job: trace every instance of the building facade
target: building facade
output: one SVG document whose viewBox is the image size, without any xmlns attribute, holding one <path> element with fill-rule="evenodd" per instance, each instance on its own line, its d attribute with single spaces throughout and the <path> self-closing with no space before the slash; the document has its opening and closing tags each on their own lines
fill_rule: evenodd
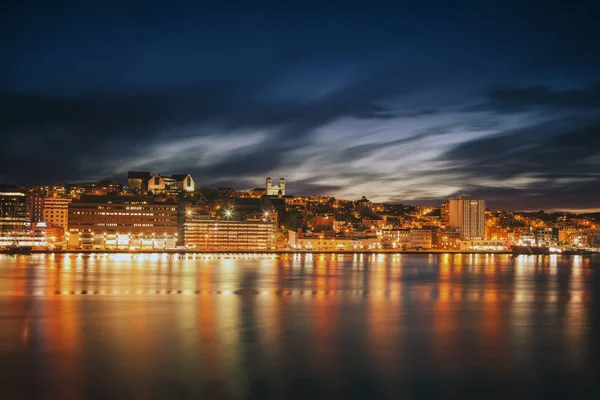
<svg viewBox="0 0 600 400">
<path fill-rule="evenodd" d="M 352 239 L 330 238 L 312 237 L 305 237 L 296 240 L 294 247 L 300 250 L 313 251 L 352 251 L 358 249 L 360 245 L 360 242 Z"/>
<path fill-rule="evenodd" d="M 177 205 L 169 202 L 155 202 L 152 197 L 140 196 L 82 196 L 80 200 L 73 201 L 69 207 L 68 219 L 69 235 L 69 247 L 90 248 L 117 248 L 121 249 L 154 248 L 176 248 L 177 228 Z"/>
<path fill-rule="evenodd" d="M 164 178 L 159 175 L 161 174 L 156 173 L 148 180 L 148 190 L 154 193 L 160 193 L 165 191 L 166 185 Z"/>
<path fill-rule="evenodd" d="M 501 240 L 475 240 L 473 241 L 462 241 L 460 245 L 460 250 L 475 251 L 506 251 L 508 248 L 505 242 Z"/>
<path fill-rule="evenodd" d="M 43 212 L 43 216 L 42 221 L 54 227 L 60 227 L 66 230 L 68 227 L 68 211 L 69 205 L 73 200 L 69 198 L 45 198 L 44 201 Z"/>
<path fill-rule="evenodd" d="M 15 233 L 20 233 L 29 231 L 31 227 L 31 219 L 29 211 L 27 195 L 23 189 L 19 187 L 10 185 L 0 185 L 0 236 L 6 236 Z"/>
<path fill-rule="evenodd" d="M 272 180 L 269 176 L 266 179 L 266 194 L 269 196 L 280 196 L 278 195 L 284 196 L 286 193 L 286 187 L 285 180 L 284 178 L 280 178 L 279 185 L 274 185 L 272 184 Z"/>
<path fill-rule="evenodd" d="M 389 230 L 385 228 L 382 232 L 382 241 L 385 247 L 400 250 L 409 248 L 411 245 L 411 238 L 410 229 L 393 229 Z"/>
<path fill-rule="evenodd" d="M 450 220 L 449 211 L 450 213 L 449 206 L 449 202 L 445 202 L 441 204 L 440 213 L 440 225 L 443 227 L 447 227 L 449 224 Z"/>
<path fill-rule="evenodd" d="M 426 229 L 412 229 L 410 232 L 410 247 L 413 249 L 423 250 L 427 249 L 431 249 L 433 246 L 433 231 Z"/>
<path fill-rule="evenodd" d="M 193 192 L 195 189 L 195 183 L 193 179 L 190 174 L 177 174 L 179 175 L 174 175 L 170 178 L 173 179 L 173 187 L 176 191 L 180 191 Z"/>
<path fill-rule="evenodd" d="M 44 201 L 45 197 L 39 193 L 31 193 L 28 198 L 28 207 L 29 207 L 28 211 L 30 216 L 30 220 L 32 225 L 39 222 L 43 222 L 43 215 Z"/>
<path fill-rule="evenodd" d="M 481 240 L 485 239 L 485 200 L 472 200 L 465 196 L 461 196 L 453 198 L 448 201 L 449 217 L 448 227 L 459 230 L 462 240 Z"/>
<path fill-rule="evenodd" d="M 275 223 L 271 221 L 254 220 L 252 221 L 237 221 L 206 219 L 188 219 L 185 224 L 184 232 L 185 238 L 185 247 L 190 250 L 207 251 L 266 251 L 274 249 L 275 239 Z"/>
<path fill-rule="evenodd" d="M 195 183 L 190 174 L 180 174 L 169 177 L 164 177 L 157 173 L 148 179 L 148 190 L 155 194 L 166 192 L 176 193 L 181 192 L 193 192 L 195 189 Z"/>
<path fill-rule="evenodd" d="M 541 246 L 549 246 L 554 245 L 558 242 L 559 236 L 559 232 L 558 228 L 546 227 L 539 227 L 535 229 L 535 235 L 536 245 Z"/>
</svg>

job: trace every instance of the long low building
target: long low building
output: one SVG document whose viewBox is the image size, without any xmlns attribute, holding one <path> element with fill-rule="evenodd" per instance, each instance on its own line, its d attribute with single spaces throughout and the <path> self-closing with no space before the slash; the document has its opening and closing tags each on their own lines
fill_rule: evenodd
<svg viewBox="0 0 600 400">
<path fill-rule="evenodd" d="M 351 251 L 356 249 L 357 241 L 350 239 L 318 238 L 320 237 L 308 237 L 297 239 L 293 248 L 296 248 L 300 250 L 317 251 Z"/>
<path fill-rule="evenodd" d="M 500 240 L 473 240 L 469 241 L 460 241 L 460 250 L 477 251 L 504 251 L 508 250 L 508 247 L 504 241 Z"/>
<path fill-rule="evenodd" d="M 212 251 L 266 251 L 274 249 L 275 245 L 275 223 L 270 221 L 253 220 L 249 221 L 236 221 L 203 219 L 201 220 L 187 220 L 184 227 L 184 238 L 186 248 L 191 250 Z"/>
<path fill-rule="evenodd" d="M 382 240 L 386 248 L 397 249 L 430 249 L 434 247 L 437 239 L 437 234 L 432 229 L 396 229 L 392 230 L 382 230 Z"/>
<path fill-rule="evenodd" d="M 0 249 L 13 247 L 14 246 L 18 246 L 31 247 L 37 249 L 47 249 L 51 247 L 45 236 L 41 232 L 37 232 L 29 231 L 30 232 L 15 233 L 8 235 L 0 235 Z"/>
<path fill-rule="evenodd" d="M 311 236 L 313 237 L 305 237 L 294 240 L 296 241 L 290 246 L 295 249 L 311 251 L 350 251 L 373 250 L 382 250 L 382 245 L 381 240 L 377 238 L 361 238 L 357 239 L 347 238 L 324 238 Z"/>
<path fill-rule="evenodd" d="M 102 233 L 82 232 L 70 232 L 66 234 L 67 240 L 67 247 L 73 249 L 110 250 L 154 250 L 175 249 L 177 245 L 177 235 L 133 234 Z"/>
</svg>

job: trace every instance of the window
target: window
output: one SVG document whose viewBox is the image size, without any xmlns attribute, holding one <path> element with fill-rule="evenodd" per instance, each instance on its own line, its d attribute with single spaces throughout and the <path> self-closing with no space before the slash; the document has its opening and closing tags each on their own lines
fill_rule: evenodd
<svg viewBox="0 0 600 400">
<path fill-rule="evenodd" d="M 190 188 L 191 186 L 191 178 L 189 175 L 187 178 L 187 187 Z"/>
<path fill-rule="evenodd" d="M 156 186 L 160 185 L 160 178 L 159 176 L 155 176 L 154 179 L 154 185 Z"/>
</svg>

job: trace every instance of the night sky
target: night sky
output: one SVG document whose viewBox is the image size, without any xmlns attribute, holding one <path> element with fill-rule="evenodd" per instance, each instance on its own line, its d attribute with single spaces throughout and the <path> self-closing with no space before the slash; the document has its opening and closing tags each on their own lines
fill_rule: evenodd
<svg viewBox="0 0 600 400">
<path fill-rule="evenodd" d="M 358 7 L 349 2 L 326 6 L 326 2 L 248 2 L 205 7 L 199 2 L 100 2 L 58 1 L 21 1 L 0 5 L 0 183 L 34 184 L 112 179 L 125 183 L 127 170 L 146 170 L 164 174 L 191 173 L 200 187 L 231 186 L 241 190 L 263 186 L 265 176 L 285 177 L 290 194 L 327 194 L 342 198 L 436 204 L 454 194 L 463 193 L 488 200 L 488 206 L 518 209 L 600 209 L 600 10 L 595 1 L 554 2 L 425 1 L 405 6 Z"/>
</svg>

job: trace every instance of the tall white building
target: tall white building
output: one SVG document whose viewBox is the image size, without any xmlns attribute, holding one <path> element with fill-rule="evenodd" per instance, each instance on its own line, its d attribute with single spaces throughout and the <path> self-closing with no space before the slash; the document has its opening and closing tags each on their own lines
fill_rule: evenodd
<svg viewBox="0 0 600 400">
<path fill-rule="evenodd" d="M 451 198 L 448 203 L 449 215 L 448 227 L 459 230 L 461 239 L 466 240 L 480 240 L 485 239 L 485 200 L 472 200 L 465 196 L 458 196 L 460 197 Z"/>
<path fill-rule="evenodd" d="M 285 179 L 280 177 L 279 186 L 275 185 L 272 185 L 272 180 L 269 176 L 266 179 L 266 193 L 268 196 L 272 196 L 285 195 Z"/>
</svg>

